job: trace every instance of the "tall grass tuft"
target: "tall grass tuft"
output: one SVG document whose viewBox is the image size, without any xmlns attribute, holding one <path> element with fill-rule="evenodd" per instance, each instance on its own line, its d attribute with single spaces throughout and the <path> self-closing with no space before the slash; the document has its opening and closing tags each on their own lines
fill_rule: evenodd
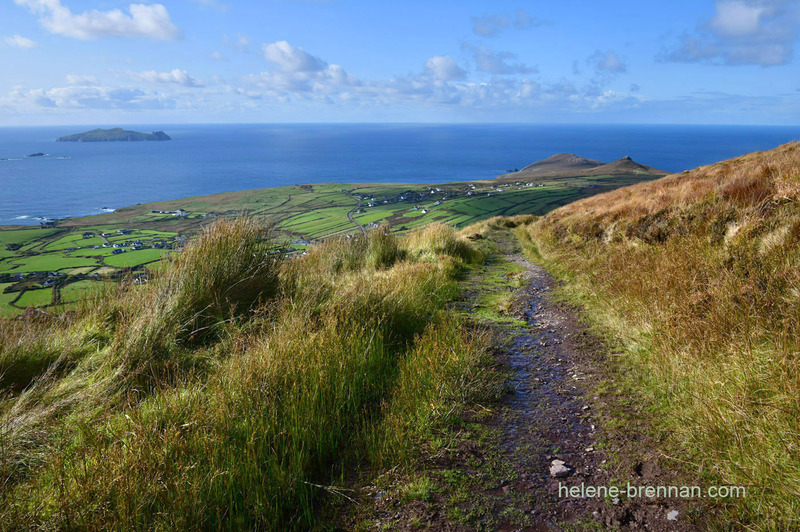
<svg viewBox="0 0 800 532">
<path fill-rule="evenodd" d="M 396 237 L 391 232 L 387 226 L 383 226 L 368 233 L 366 255 L 366 265 L 372 268 L 379 269 L 392 266 L 400 257 L 401 253 Z"/>
<path fill-rule="evenodd" d="M 406 251 L 416 257 L 435 261 L 444 256 L 455 258 L 467 264 L 483 261 L 483 255 L 465 239 L 459 236 L 451 226 L 444 224 L 431 224 L 409 234 L 404 242 Z"/>
<path fill-rule="evenodd" d="M 179 254 L 175 255 L 156 272 L 155 280 L 140 292 L 131 291 L 120 307 L 127 319 L 123 329 L 119 329 L 114 350 L 124 354 L 129 369 L 138 368 L 168 359 L 175 349 L 218 340 L 230 322 L 242 317 L 278 293 L 279 255 L 274 253 L 266 229 L 253 219 L 242 218 L 235 220 L 222 219 L 209 226 Z"/>
</svg>

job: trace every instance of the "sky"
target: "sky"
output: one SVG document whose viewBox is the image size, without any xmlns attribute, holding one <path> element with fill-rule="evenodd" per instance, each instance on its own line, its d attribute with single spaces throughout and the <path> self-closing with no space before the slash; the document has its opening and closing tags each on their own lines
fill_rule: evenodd
<svg viewBox="0 0 800 532">
<path fill-rule="evenodd" d="M 0 0 L 0 125 L 215 123 L 262 122 L 604 123 L 800 125 L 800 73 L 797 50 L 800 33 L 800 0 L 541 1 L 411 0 L 163 0 L 159 3 L 106 0 Z"/>
</svg>

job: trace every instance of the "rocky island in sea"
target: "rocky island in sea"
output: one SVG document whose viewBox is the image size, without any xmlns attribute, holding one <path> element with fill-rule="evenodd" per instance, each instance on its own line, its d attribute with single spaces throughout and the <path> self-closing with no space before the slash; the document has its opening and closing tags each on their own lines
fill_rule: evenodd
<svg viewBox="0 0 800 532">
<path fill-rule="evenodd" d="M 157 131 L 150 134 L 127 130 L 121 128 L 103 129 L 98 128 L 87 132 L 74 134 L 60 137 L 55 141 L 60 142 L 103 142 L 126 141 L 161 141 L 172 140 L 169 136 L 162 131 Z"/>
</svg>

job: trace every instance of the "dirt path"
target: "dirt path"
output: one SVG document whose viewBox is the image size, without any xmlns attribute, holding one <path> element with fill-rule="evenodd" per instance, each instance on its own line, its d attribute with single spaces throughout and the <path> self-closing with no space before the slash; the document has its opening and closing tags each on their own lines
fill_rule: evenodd
<svg viewBox="0 0 800 532">
<path fill-rule="evenodd" d="M 492 323 L 483 317 L 483 324 L 496 330 L 498 364 L 508 371 L 509 392 L 499 405 L 477 406 L 453 429 L 446 447 L 427 454 L 410 476 L 396 477 L 390 474 L 361 493 L 360 518 L 368 517 L 369 529 L 487 530 L 636 530 L 673 531 L 696 530 L 699 511 L 691 502 L 675 497 L 630 497 L 629 485 L 638 491 L 648 486 L 685 486 L 660 453 L 657 442 L 640 430 L 636 412 L 623 398 L 598 391 L 614 378 L 607 366 L 608 348 L 585 330 L 573 310 L 551 298 L 555 282 L 545 270 L 523 258 L 506 237 L 496 261 L 476 274 L 461 308 L 477 316 L 483 291 L 512 291 L 486 282 L 489 275 L 514 263 L 520 288 L 515 289 L 510 313 L 521 320 L 513 324 Z M 403 496 L 422 478 L 435 481 L 432 489 L 416 498 Z M 578 497 L 581 488 L 607 489 L 606 496 Z M 614 497 L 613 485 L 621 491 Z"/>
<path fill-rule="evenodd" d="M 516 253 L 504 257 L 524 268 L 527 285 L 520 299 L 521 307 L 527 326 L 513 332 L 503 355 L 512 371 L 511 383 L 513 392 L 504 401 L 504 408 L 498 419 L 501 428 L 499 446 L 518 473 L 517 480 L 508 484 L 509 490 L 531 494 L 529 507 L 524 508 L 532 517 L 524 528 L 534 530 L 560 530 L 565 524 L 580 528 L 617 527 L 622 529 L 673 530 L 694 530 L 687 522 L 685 504 L 679 500 L 628 497 L 629 487 L 670 485 L 671 481 L 658 464 L 658 456 L 649 456 L 646 449 L 629 449 L 629 444 L 644 441 L 634 426 L 628 431 L 633 441 L 623 442 L 606 429 L 604 416 L 596 411 L 607 412 L 609 407 L 593 390 L 596 384 L 607 377 L 598 365 L 606 355 L 604 346 L 586 331 L 572 310 L 556 303 L 551 297 L 554 281 L 546 271 Z M 600 496 L 580 497 L 581 485 L 585 496 L 586 487 L 609 490 Z M 500 505 L 517 503 L 512 497 L 499 501 Z M 633 474 L 626 478 L 618 476 L 627 468 Z M 613 493 L 614 485 L 623 493 Z"/>
</svg>

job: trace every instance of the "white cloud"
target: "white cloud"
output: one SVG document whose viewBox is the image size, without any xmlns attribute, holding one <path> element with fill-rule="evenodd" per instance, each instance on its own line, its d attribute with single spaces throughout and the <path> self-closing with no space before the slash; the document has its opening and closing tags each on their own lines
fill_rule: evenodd
<svg viewBox="0 0 800 532">
<path fill-rule="evenodd" d="M 4 37 L 4 41 L 10 46 L 23 49 L 30 49 L 34 48 L 38 46 L 36 42 L 30 39 L 21 36 L 17 34 L 16 35 Z"/>
<path fill-rule="evenodd" d="M 435 56 L 428 59 L 426 63 L 426 71 L 436 79 L 446 81 L 451 81 L 466 78 L 466 73 L 451 56 L 446 55 L 444 56 Z"/>
<path fill-rule="evenodd" d="M 278 41 L 278 42 L 262 45 L 262 52 L 266 60 L 275 64 L 284 72 L 315 72 L 322 71 L 327 65 L 327 63 L 303 50 L 301 47 L 294 47 L 286 41 Z"/>
<path fill-rule="evenodd" d="M 499 75 L 522 74 L 528 74 L 537 72 L 537 68 L 528 66 L 516 60 L 516 55 L 510 52 L 505 52 L 501 51 L 495 52 L 491 47 L 485 46 L 475 46 L 465 45 L 465 49 L 469 50 L 473 55 L 476 65 L 477 70 L 491 74 Z"/>
<path fill-rule="evenodd" d="M 165 40 L 174 39 L 180 37 L 180 30 L 173 24 L 165 7 L 160 4 L 132 4 L 128 6 L 129 15 L 118 9 L 108 11 L 90 10 L 77 15 L 61 4 L 61 0 L 14 0 L 16 4 L 27 8 L 38 16 L 41 24 L 52 33 L 85 40 L 106 37 L 146 37 Z"/>
<path fill-rule="evenodd" d="M 70 74 L 66 76 L 66 80 L 69 85 L 84 86 L 94 86 L 98 85 L 98 81 L 96 77 L 88 75 L 82 75 Z"/>
<path fill-rule="evenodd" d="M 163 72 L 149 71 L 138 73 L 127 71 L 123 73 L 134 80 L 157 84 L 176 85 L 186 87 L 202 87 L 203 83 L 189 76 L 185 70 L 175 69 L 168 72 Z"/>
<path fill-rule="evenodd" d="M 716 13 L 709 22 L 709 27 L 723 35 L 728 36 L 740 36 L 753 34 L 757 32 L 761 25 L 761 20 L 768 10 L 767 6 L 761 5 L 749 5 L 743 1 L 736 0 L 728 1 L 718 2 L 716 6 Z"/>
<path fill-rule="evenodd" d="M 313 94 L 320 95 L 329 95 L 360 86 L 361 81 L 347 73 L 340 65 L 328 65 L 323 70 L 307 72 L 289 72 L 282 70 L 252 74 L 243 78 L 246 83 L 269 91 L 275 94 L 306 93 L 313 98 Z"/>
<path fill-rule="evenodd" d="M 611 73 L 622 73 L 628 71 L 626 66 L 614 51 L 610 50 L 603 52 L 598 50 L 588 58 L 587 62 L 599 71 Z"/>
<path fill-rule="evenodd" d="M 239 52 L 243 53 L 248 51 L 248 48 L 251 43 L 251 38 L 248 34 L 242 33 L 237 33 L 235 37 L 230 37 L 226 34 L 222 34 L 222 43 L 226 46 Z"/>
<path fill-rule="evenodd" d="M 440 56 L 426 63 L 426 69 L 423 73 L 384 80 L 359 80 L 341 71 L 342 77 L 333 75 L 332 69 L 342 69 L 334 64 L 319 72 L 287 72 L 280 70 L 251 75 L 239 80 L 245 86 L 225 88 L 228 94 L 241 96 L 252 105 L 258 100 L 264 104 L 312 102 L 352 107 L 390 107 L 399 106 L 459 108 L 466 112 L 547 112 L 599 112 L 613 106 L 637 105 L 642 98 L 634 94 L 603 91 L 594 86 L 579 89 L 567 83 L 543 83 L 532 79 L 511 77 L 497 77 L 487 82 L 471 82 L 460 79 L 444 79 L 453 75 L 451 69 L 455 63 L 445 60 L 446 56 Z"/>
<path fill-rule="evenodd" d="M 544 25 L 548 23 L 530 15 L 522 9 L 518 9 L 513 15 L 497 15 L 489 14 L 478 17 L 471 17 L 473 28 L 473 32 L 477 35 L 485 37 L 492 37 L 497 35 L 509 28 L 524 29 Z"/>
<path fill-rule="evenodd" d="M 695 32 L 686 32 L 680 37 L 678 45 L 671 50 L 663 50 L 657 58 L 661 61 L 682 62 L 702 62 L 715 64 L 775 66 L 789 63 L 793 54 L 794 46 L 800 35 L 800 3 L 795 0 L 716 0 L 714 15 L 707 21 L 701 23 Z"/>
<path fill-rule="evenodd" d="M 221 61 L 226 61 L 229 59 L 225 55 L 218 51 L 215 51 L 210 54 L 209 53 L 209 58 L 214 60 Z"/>
<path fill-rule="evenodd" d="M 176 107 L 176 103 L 173 98 L 151 91 L 146 91 L 138 89 L 113 87 L 89 87 L 72 86 L 47 89 L 37 89 L 29 90 L 22 88 L 15 88 L 7 96 L 0 98 L 0 105 L 15 109 L 19 111 L 35 111 L 42 108 L 46 108 L 76 111 L 92 109 L 108 110 L 113 109 L 133 110 L 150 109 L 168 109 Z"/>
</svg>

